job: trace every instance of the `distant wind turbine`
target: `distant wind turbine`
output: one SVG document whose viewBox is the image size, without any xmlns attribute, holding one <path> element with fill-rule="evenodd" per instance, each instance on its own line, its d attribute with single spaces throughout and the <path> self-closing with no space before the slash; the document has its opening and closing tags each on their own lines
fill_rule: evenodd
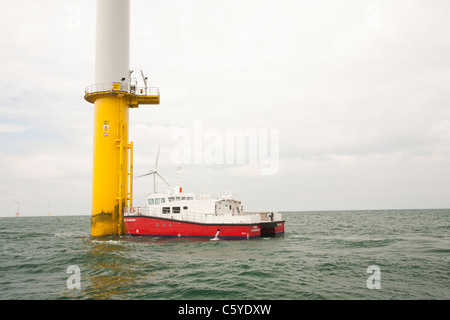
<svg viewBox="0 0 450 320">
<path fill-rule="evenodd" d="M 158 148 L 158 151 L 155 163 L 155 169 L 151 170 L 147 173 L 136 177 L 134 178 L 138 178 L 146 176 L 153 175 L 153 181 L 154 193 L 156 193 L 157 192 L 156 187 L 156 176 L 157 176 L 162 180 L 170 187 L 171 187 L 169 183 L 159 174 L 157 170 L 158 164 L 159 155 L 160 149 L 160 145 Z"/>
</svg>

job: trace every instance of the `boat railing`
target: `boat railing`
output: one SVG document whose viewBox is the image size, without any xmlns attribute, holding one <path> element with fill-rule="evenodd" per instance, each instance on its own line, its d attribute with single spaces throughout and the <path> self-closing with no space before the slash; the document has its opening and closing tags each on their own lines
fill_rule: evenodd
<svg viewBox="0 0 450 320">
<path fill-rule="evenodd" d="M 281 213 L 271 211 L 273 212 L 245 212 L 246 214 L 259 215 L 261 219 L 261 222 L 265 222 L 276 221 L 282 220 L 282 216 Z"/>
<path fill-rule="evenodd" d="M 164 211 L 165 209 L 161 207 L 125 207 L 124 214 L 126 216 L 145 216 L 175 219 L 185 221 L 189 221 L 201 223 L 211 223 L 224 216 L 223 214 L 209 213 L 204 213 L 184 211 L 177 213 Z M 233 214 L 234 218 L 242 217 L 242 222 L 250 223 L 254 223 L 276 221 L 282 220 L 282 216 L 281 213 L 275 212 L 246 212 L 239 214 Z"/>
</svg>

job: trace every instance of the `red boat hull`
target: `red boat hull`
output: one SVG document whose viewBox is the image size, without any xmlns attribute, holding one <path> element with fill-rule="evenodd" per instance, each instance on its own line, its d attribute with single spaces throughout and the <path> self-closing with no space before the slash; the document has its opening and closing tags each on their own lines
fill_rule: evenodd
<svg viewBox="0 0 450 320">
<path fill-rule="evenodd" d="M 284 234 L 284 221 L 266 223 L 248 224 L 208 224 L 189 222 L 170 219 L 165 219 L 146 216 L 133 216 L 124 218 L 127 235 L 146 236 L 158 236 L 181 237 L 206 237 L 213 238 L 220 229 L 219 238 L 224 239 L 249 239 L 270 236 L 276 236 Z"/>
</svg>

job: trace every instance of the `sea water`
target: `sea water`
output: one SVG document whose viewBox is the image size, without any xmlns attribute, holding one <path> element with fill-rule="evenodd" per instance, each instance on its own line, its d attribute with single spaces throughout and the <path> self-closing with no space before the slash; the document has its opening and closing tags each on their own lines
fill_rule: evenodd
<svg viewBox="0 0 450 320">
<path fill-rule="evenodd" d="M 95 238 L 90 236 L 90 216 L 13 217 L 0 219 L 0 299 L 157 299 L 172 300 L 196 299 L 258 300 L 363 299 L 450 299 L 450 209 L 431 210 L 328 211 L 320 212 L 283 212 L 286 223 L 284 237 L 233 241 L 212 241 L 208 239 L 118 236 Z"/>
</svg>

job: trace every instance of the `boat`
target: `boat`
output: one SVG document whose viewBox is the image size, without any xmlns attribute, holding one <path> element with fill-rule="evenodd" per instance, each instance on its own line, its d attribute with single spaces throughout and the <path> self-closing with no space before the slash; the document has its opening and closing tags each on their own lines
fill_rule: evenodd
<svg viewBox="0 0 450 320">
<path fill-rule="evenodd" d="M 132 206 L 124 208 L 124 222 L 126 235 L 134 236 L 194 237 L 206 237 L 213 241 L 225 239 L 251 239 L 265 237 L 274 237 L 284 235 L 284 221 L 280 212 L 245 212 L 241 201 L 235 199 L 229 194 L 214 199 L 209 195 L 201 195 L 197 199 L 194 193 L 185 193 L 181 186 L 172 187 L 157 171 L 160 148 L 158 149 L 154 169 L 135 178 L 139 178 L 153 175 L 153 192 L 146 197 L 146 205 L 142 207 L 136 207 Z M 169 188 L 163 192 L 157 192 L 157 177 L 163 181 Z M 178 166 L 177 171 L 182 168 Z"/>
<path fill-rule="evenodd" d="M 241 201 L 235 199 L 230 195 L 225 195 L 215 199 L 208 195 L 202 195 L 197 199 L 194 193 L 184 193 L 182 187 L 170 188 L 164 192 L 154 192 L 146 197 L 146 207 L 126 207 L 124 213 L 124 222 L 127 235 L 136 236 L 194 237 L 205 237 L 211 240 L 254 239 L 254 238 L 282 236 L 284 232 L 284 221 L 280 212 L 245 212 Z"/>
</svg>

